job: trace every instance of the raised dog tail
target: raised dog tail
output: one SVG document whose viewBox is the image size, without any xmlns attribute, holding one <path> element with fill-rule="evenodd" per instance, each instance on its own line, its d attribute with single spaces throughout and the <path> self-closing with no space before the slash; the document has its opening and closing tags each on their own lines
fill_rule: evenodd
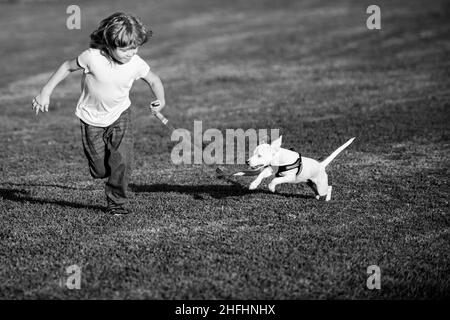
<svg viewBox="0 0 450 320">
<path fill-rule="evenodd" d="M 345 143 L 337 149 L 329 156 L 323 161 L 322 160 L 321 165 L 323 165 L 325 167 L 341 152 L 352 143 L 355 138 L 356 137 L 354 137 L 350 139 Z"/>
</svg>

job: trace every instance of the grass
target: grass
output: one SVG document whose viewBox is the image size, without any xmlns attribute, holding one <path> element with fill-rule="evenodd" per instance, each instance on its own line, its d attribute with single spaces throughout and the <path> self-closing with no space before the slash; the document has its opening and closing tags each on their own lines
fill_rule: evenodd
<svg viewBox="0 0 450 320">
<path fill-rule="evenodd" d="M 1 65 L 4 75 L 0 81 L 0 150 L 0 213 L 3 219 L 0 228 L 0 297 L 22 299 L 335 299 L 424 299 L 448 298 L 450 285 L 448 192 L 449 176 L 449 26 L 447 1 L 438 1 L 425 5 L 420 1 L 378 1 L 382 11 L 382 30 L 369 32 L 365 26 L 367 4 L 359 1 L 174 1 L 79 1 L 82 14 L 82 30 L 66 30 L 66 2 L 9 2 L 0 13 Z M 272 195 L 264 182 L 258 191 L 248 191 L 249 179 L 216 180 L 213 167 L 194 165 L 174 166 L 169 159 L 173 144 L 166 130 L 145 108 L 152 97 L 144 83 L 135 83 L 132 94 L 135 135 L 135 168 L 130 186 L 133 216 L 117 219 L 104 214 L 104 182 L 91 180 L 82 150 L 79 125 L 73 113 L 79 94 L 80 74 L 72 75 L 55 89 L 49 113 L 34 117 L 29 103 L 59 63 L 86 49 L 89 34 L 101 18 L 116 10 L 134 12 L 153 28 L 155 37 L 139 51 L 165 83 L 168 106 L 164 113 L 176 127 L 193 128 L 193 120 L 202 120 L 205 128 L 279 128 L 285 145 L 313 158 L 323 158 L 353 135 L 357 140 L 327 168 L 334 184 L 332 202 L 318 202 L 304 185 L 283 185 Z M 81 291 L 65 289 L 65 268 L 75 263 L 82 267 Z M 366 289 L 367 267 L 374 264 L 382 268 L 381 290 Z"/>
</svg>

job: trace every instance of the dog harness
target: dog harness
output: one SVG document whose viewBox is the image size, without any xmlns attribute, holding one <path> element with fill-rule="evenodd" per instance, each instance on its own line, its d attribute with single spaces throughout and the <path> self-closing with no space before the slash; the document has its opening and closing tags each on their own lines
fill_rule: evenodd
<svg viewBox="0 0 450 320">
<path fill-rule="evenodd" d="M 279 165 L 278 170 L 275 175 L 276 177 L 280 177 L 283 172 L 297 168 L 297 172 L 296 175 L 297 175 L 301 172 L 302 168 L 302 164 L 301 155 L 299 152 L 299 156 L 298 158 L 294 163 L 287 165 L 280 166 Z M 293 151 L 295 150 L 291 149 L 289 149 Z"/>
</svg>

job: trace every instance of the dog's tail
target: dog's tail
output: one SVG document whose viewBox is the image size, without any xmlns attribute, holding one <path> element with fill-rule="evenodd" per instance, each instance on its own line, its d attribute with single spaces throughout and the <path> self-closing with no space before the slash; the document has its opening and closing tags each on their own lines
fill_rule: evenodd
<svg viewBox="0 0 450 320">
<path fill-rule="evenodd" d="M 356 137 L 354 137 L 350 139 L 344 144 L 337 149 L 329 156 L 323 161 L 322 160 L 321 165 L 323 165 L 323 167 L 325 167 L 341 152 L 352 143 L 355 138 Z"/>
</svg>

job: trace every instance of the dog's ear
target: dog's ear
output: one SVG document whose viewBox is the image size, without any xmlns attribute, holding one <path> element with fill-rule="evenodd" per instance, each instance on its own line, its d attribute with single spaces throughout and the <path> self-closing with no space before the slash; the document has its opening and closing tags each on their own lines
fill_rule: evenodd
<svg viewBox="0 0 450 320">
<path fill-rule="evenodd" d="M 276 150 L 280 149 L 282 141 L 282 136 L 280 136 L 280 137 L 271 143 L 271 147 Z"/>
</svg>

